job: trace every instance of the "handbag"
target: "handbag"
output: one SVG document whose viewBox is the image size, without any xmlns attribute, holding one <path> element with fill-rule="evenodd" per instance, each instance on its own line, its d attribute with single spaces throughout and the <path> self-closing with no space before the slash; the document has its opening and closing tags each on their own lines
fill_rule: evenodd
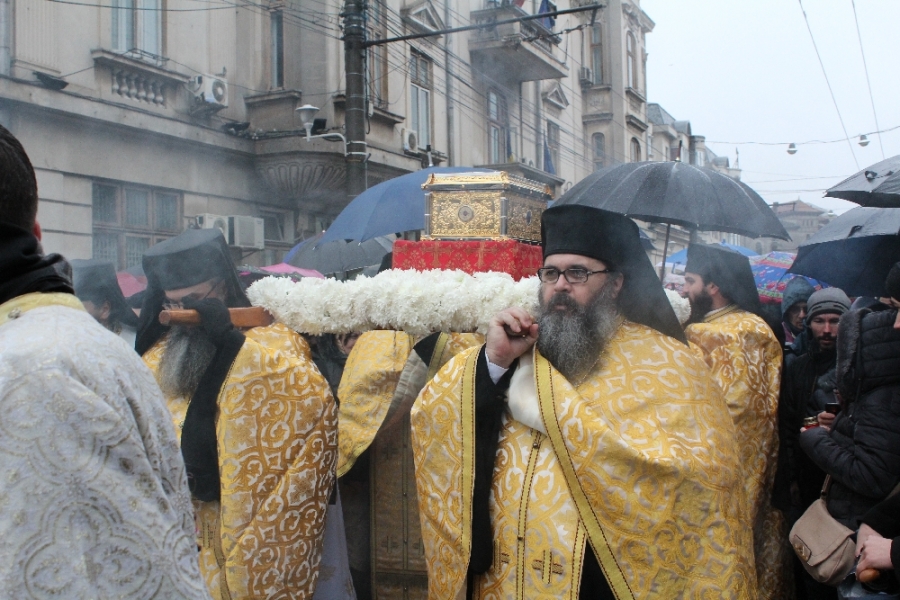
<svg viewBox="0 0 900 600">
<path fill-rule="evenodd" d="M 820 497 L 809 507 L 792 527 L 789 537 L 791 545 L 806 571 L 818 582 L 833 586 L 839 585 L 851 571 L 855 563 L 855 532 L 837 521 L 829 514 L 825 500 L 831 480 L 830 474 L 825 480 Z"/>
</svg>

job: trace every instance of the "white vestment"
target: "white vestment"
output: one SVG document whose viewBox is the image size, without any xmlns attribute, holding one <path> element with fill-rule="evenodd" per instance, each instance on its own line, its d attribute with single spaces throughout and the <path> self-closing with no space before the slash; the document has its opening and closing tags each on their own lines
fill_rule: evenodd
<svg viewBox="0 0 900 600">
<path fill-rule="evenodd" d="M 200 575 L 192 509 L 183 462 L 170 417 L 154 378 L 139 356 L 120 338 L 97 323 L 71 294 L 26 294 L 0 305 L 0 551 L 0 598 L 210 598 Z"/>
</svg>

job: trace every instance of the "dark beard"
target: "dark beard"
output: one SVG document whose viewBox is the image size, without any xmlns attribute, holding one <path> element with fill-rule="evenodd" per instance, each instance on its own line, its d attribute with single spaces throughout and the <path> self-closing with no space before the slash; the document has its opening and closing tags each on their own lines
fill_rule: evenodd
<svg viewBox="0 0 900 600">
<path fill-rule="evenodd" d="M 182 397 L 191 398 L 196 390 L 202 377 L 212 361 L 216 352 L 216 347 L 208 338 L 205 331 L 200 327 L 189 327 L 175 326 L 170 329 L 163 354 L 159 364 L 158 379 L 159 386 L 166 397 Z"/>
<path fill-rule="evenodd" d="M 703 322 L 706 315 L 712 310 L 713 300 L 709 293 L 704 289 L 696 299 L 690 301 L 691 309 L 691 313 L 686 325 Z"/>
<path fill-rule="evenodd" d="M 541 354 L 562 374 L 571 382 L 576 382 L 589 374 L 616 330 L 618 313 L 613 286 L 606 284 L 586 306 L 580 306 L 568 294 L 557 293 L 546 303 L 540 298 L 539 332 L 536 345 Z M 554 308 L 558 304 L 565 306 L 565 310 Z"/>
</svg>

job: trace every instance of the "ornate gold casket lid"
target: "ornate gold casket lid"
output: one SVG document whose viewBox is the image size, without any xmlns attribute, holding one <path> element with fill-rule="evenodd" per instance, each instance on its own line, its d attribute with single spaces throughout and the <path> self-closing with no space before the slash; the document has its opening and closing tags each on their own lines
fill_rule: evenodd
<svg viewBox="0 0 900 600">
<path fill-rule="evenodd" d="M 422 187 L 426 191 L 488 190 L 512 190 L 516 193 L 537 198 L 547 201 L 553 199 L 550 187 L 545 184 L 513 175 L 503 171 L 486 172 L 452 173 L 449 174 L 432 173 Z"/>
</svg>

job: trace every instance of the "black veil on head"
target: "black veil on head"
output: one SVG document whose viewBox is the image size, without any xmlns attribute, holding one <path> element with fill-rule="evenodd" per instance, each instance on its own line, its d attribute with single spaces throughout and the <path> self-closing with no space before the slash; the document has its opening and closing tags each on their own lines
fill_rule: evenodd
<svg viewBox="0 0 900 600">
<path fill-rule="evenodd" d="M 165 291 L 190 287 L 213 279 L 222 278 L 228 286 L 228 296 L 227 305 L 232 308 L 251 306 L 249 301 L 241 288 L 236 269 L 221 231 L 217 229 L 188 229 L 175 237 L 164 241 L 150 248 L 143 256 L 143 269 L 147 277 L 148 285 L 145 294 L 136 341 L 136 351 L 142 355 L 154 345 L 168 328 L 159 323 L 159 317 L 165 297 Z"/>
<path fill-rule="evenodd" d="M 618 305 L 622 314 L 631 321 L 645 325 L 686 344 L 684 332 L 665 293 L 662 285 L 641 243 L 638 226 L 630 219 L 620 214 L 582 205 L 557 205 L 545 211 L 542 218 L 542 242 L 544 258 L 554 254 L 576 254 L 603 261 L 608 267 L 623 274 L 624 280 L 618 299 Z"/>
<path fill-rule="evenodd" d="M 138 318 L 128 304 L 118 284 L 114 266 L 110 261 L 75 259 L 70 261 L 72 270 L 75 293 L 81 300 L 109 302 L 113 319 L 129 327 L 138 328 Z"/>
<path fill-rule="evenodd" d="M 705 284 L 712 283 L 717 285 L 724 296 L 745 311 L 761 316 L 762 309 L 756 284 L 748 258 L 740 253 L 724 246 L 695 243 L 689 245 L 685 271 L 701 275 Z"/>
</svg>

